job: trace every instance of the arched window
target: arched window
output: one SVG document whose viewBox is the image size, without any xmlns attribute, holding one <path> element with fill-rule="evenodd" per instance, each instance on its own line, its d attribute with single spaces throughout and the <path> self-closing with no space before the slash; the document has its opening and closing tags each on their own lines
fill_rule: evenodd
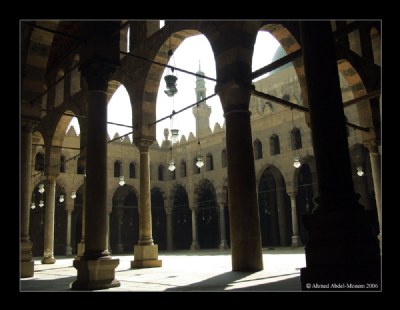
<svg viewBox="0 0 400 310">
<path fill-rule="evenodd" d="M 164 167 L 163 165 L 159 165 L 158 170 L 158 180 L 164 180 Z"/>
<path fill-rule="evenodd" d="M 181 177 L 185 177 L 187 176 L 186 165 L 185 161 L 182 160 L 180 164 L 180 175 Z"/>
<path fill-rule="evenodd" d="M 275 155 L 280 154 L 280 146 L 279 139 L 278 135 L 274 134 L 270 137 L 270 154 L 271 156 Z"/>
<path fill-rule="evenodd" d="M 206 160 L 206 171 L 210 171 L 213 170 L 213 156 L 209 153 L 208 155 L 207 153 Z"/>
<path fill-rule="evenodd" d="M 122 162 L 118 160 L 117 159 L 114 163 L 114 177 L 120 177 L 121 175 L 122 166 Z"/>
<path fill-rule="evenodd" d="M 199 174 L 200 172 L 200 168 L 198 168 L 196 164 L 197 163 L 197 159 L 195 156 L 193 163 L 193 170 L 194 174 Z"/>
<path fill-rule="evenodd" d="M 291 140 L 292 150 L 296 150 L 302 148 L 302 144 L 301 135 L 300 129 L 299 129 L 295 127 L 295 128 L 292 129 L 291 134 Z"/>
<path fill-rule="evenodd" d="M 136 178 L 136 170 L 135 163 L 133 162 L 131 162 L 129 168 L 129 178 Z"/>
<path fill-rule="evenodd" d="M 227 153 L 226 149 L 223 149 L 221 153 L 221 158 L 222 168 L 228 167 L 227 166 Z"/>
<path fill-rule="evenodd" d="M 80 156 L 77 161 L 77 174 L 83 174 L 85 173 L 85 169 L 81 159 Z"/>
<path fill-rule="evenodd" d="M 37 153 L 35 157 L 35 170 L 38 171 L 44 171 L 44 154 L 40 153 Z"/>
<path fill-rule="evenodd" d="M 374 27 L 372 27 L 370 31 L 370 35 L 372 48 L 373 52 L 374 63 L 380 66 L 381 64 L 381 41 L 380 36 L 378 30 Z"/>
<path fill-rule="evenodd" d="M 254 142 L 254 153 L 255 159 L 259 159 L 263 157 L 262 148 L 262 144 L 260 140 L 258 139 L 257 138 Z"/>
<path fill-rule="evenodd" d="M 66 172 L 66 168 L 65 161 L 66 160 L 65 156 L 62 155 L 60 158 L 60 173 L 64 173 Z"/>
<path fill-rule="evenodd" d="M 174 171 L 170 171 L 170 178 L 171 180 L 175 180 L 176 178 L 176 169 L 172 170 Z"/>
</svg>

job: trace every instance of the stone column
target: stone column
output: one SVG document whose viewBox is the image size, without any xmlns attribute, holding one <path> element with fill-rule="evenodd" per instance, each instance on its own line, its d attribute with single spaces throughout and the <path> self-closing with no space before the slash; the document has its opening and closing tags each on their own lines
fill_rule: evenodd
<svg viewBox="0 0 400 310">
<path fill-rule="evenodd" d="M 108 80 L 119 64 L 119 40 L 115 40 L 112 36 L 118 28 L 119 22 L 94 22 L 86 23 L 82 31 L 89 39 L 81 49 L 80 68 L 82 74 L 86 81 L 88 89 L 87 104 L 86 168 L 86 203 L 85 226 L 85 251 L 80 260 L 74 260 L 73 265 L 77 270 L 77 279 L 71 285 L 71 289 L 85 290 L 102 289 L 120 286 L 120 282 L 115 279 L 115 269 L 119 263 L 119 259 L 113 259 L 108 251 L 107 238 L 108 231 L 107 226 L 108 217 L 107 204 L 107 98 Z"/>
<path fill-rule="evenodd" d="M 171 207 L 167 207 L 166 209 L 165 207 L 166 215 L 166 224 L 167 228 L 166 232 L 167 238 L 167 250 L 171 251 L 174 248 L 173 243 L 173 208 Z"/>
<path fill-rule="evenodd" d="M 380 232 L 379 237 L 381 241 L 382 235 L 382 220 L 381 197 L 381 171 L 380 156 L 377 143 L 374 141 L 372 141 L 366 144 L 369 150 L 369 154 L 370 158 L 372 174 L 373 179 L 377 211 L 379 224 L 379 230 Z"/>
<path fill-rule="evenodd" d="M 219 249 L 228 249 L 229 247 L 227 243 L 226 237 L 225 214 L 225 205 L 222 203 L 220 203 L 219 206 L 219 222 L 220 234 L 220 238 L 221 242 L 219 246 Z"/>
<path fill-rule="evenodd" d="M 306 259 L 306 268 L 301 268 L 301 277 L 302 289 L 310 291 L 310 285 L 317 283 L 329 284 L 331 290 L 333 284 L 348 283 L 355 285 L 364 285 L 371 282 L 380 290 L 380 252 L 378 240 L 371 232 L 371 222 L 363 207 L 357 203 L 359 197 L 354 191 L 346 129 L 335 51 L 335 43 L 329 21 L 307 21 L 300 23 L 304 68 L 307 85 L 312 137 L 319 188 L 319 197 L 313 198 L 316 205 L 312 214 L 303 216 L 304 227 L 309 231 L 309 241 L 305 247 Z"/>
<path fill-rule="evenodd" d="M 67 224 L 66 241 L 66 256 L 68 256 L 72 255 L 71 238 L 71 219 L 72 211 L 71 209 L 67 209 Z"/>
<path fill-rule="evenodd" d="M 20 277 L 22 278 L 33 277 L 34 273 L 34 262 L 32 258 L 32 244 L 29 237 L 29 225 L 31 194 L 30 186 L 32 169 L 31 170 L 32 154 L 32 131 L 33 123 L 28 122 L 22 126 L 21 131 L 21 184 L 21 222 L 20 249 L 21 253 L 20 260 Z"/>
<path fill-rule="evenodd" d="M 83 185 L 82 198 L 82 226 L 81 241 L 78 243 L 77 248 L 77 254 L 75 258 L 75 260 L 79 260 L 84 255 L 85 247 L 85 233 L 86 209 L 86 177 L 84 177 Z"/>
<path fill-rule="evenodd" d="M 140 154 L 140 186 L 139 209 L 139 237 L 138 244 L 134 246 L 134 259 L 131 263 L 131 268 L 137 268 L 162 267 L 162 261 L 158 259 L 158 245 L 153 244 L 152 231 L 151 204 L 150 187 L 150 168 L 149 147 L 152 145 L 153 141 L 143 139 L 134 142 L 138 146 Z"/>
<path fill-rule="evenodd" d="M 230 230 L 232 258 L 232 271 L 257 271 L 263 269 L 261 234 L 258 205 L 253 150 L 253 143 L 251 131 L 249 104 L 251 94 L 253 87 L 249 84 L 242 84 L 244 81 L 231 81 L 224 84 L 217 84 L 216 91 L 220 97 L 224 112 L 226 123 L 226 139 L 228 170 L 228 180 L 230 212 Z"/>
<path fill-rule="evenodd" d="M 291 206 L 292 224 L 292 228 L 293 234 L 291 238 L 292 239 L 292 243 L 291 246 L 293 247 L 297 247 L 301 246 L 301 241 L 299 236 L 298 223 L 297 212 L 296 199 L 297 193 L 288 193 L 288 194 L 290 198 Z"/>
<path fill-rule="evenodd" d="M 193 250 L 199 250 L 200 248 L 198 242 L 198 236 L 197 238 L 198 232 L 197 221 L 198 209 L 196 208 L 191 208 L 192 212 L 192 243 L 190 249 Z"/>
<path fill-rule="evenodd" d="M 54 264 L 56 260 L 55 261 L 54 254 L 54 227 L 55 205 L 55 188 L 56 184 L 55 182 L 56 176 L 52 175 L 46 175 L 45 188 L 46 193 L 45 210 L 44 235 L 44 254 L 42 260 L 41 259 L 42 264 Z"/>
<path fill-rule="evenodd" d="M 117 242 L 116 249 L 117 253 L 123 253 L 123 246 L 121 236 L 122 217 L 123 215 L 123 202 L 118 202 L 117 207 L 116 213 L 117 219 Z"/>
</svg>

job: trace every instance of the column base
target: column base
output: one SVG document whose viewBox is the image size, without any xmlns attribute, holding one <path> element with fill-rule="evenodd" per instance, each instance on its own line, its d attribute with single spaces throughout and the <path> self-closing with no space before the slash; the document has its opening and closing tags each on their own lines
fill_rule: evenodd
<svg viewBox="0 0 400 310">
<path fill-rule="evenodd" d="M 33 277 L 34 275 L 34 261 L 32 260 L 30 261 L 21 261 L 20 268 L 20 277 L 22 278 L 26 278 Z"/>
<path fill-rule="evenodd" d="M 161 267 L 162 265 L 162 261 L 158 259 L 158 245 L 135 245 L 134 248 L 134 259 L 131 263 L 131 268 L 146 268 Z"/>
<path fill-rule="evenodd" d="M 199 250 L 200 248 L 197 242 L 196 243 L 192 243 L 190 247 L 190 250 Z"/>
<path fill-rule="evenodd" d="M 29 241 L 21 240 L 20 251 L 21 249 L 20 264 L 20 277 L 23 278 L 33 277 L 34 273 L 34 262 L 32 258 L 32 250 L 31 252 L 32 247 L 32 243 Z"/>
<path fill-rule="evenodd" d="M 77 270 L 77 279 L 69 286 L 73 290 L 94 290 L 105 289 L 113 287 L 120 287 L 120 282 L 115 279 L 115 270 L 119 263 L 119 259 L 108 259 L 86 260 L 81 260 L 74 260 L 73 265 Z"/>
<path fill-rule="evenodd" d="M 290 238 L 292 239 L 292 243 L 291 246 L 294 247 L 298 247 L 302 246 L 302 245 L 299 235 L 294 235 Z"/>
<path fill-rule="evenodd" d="M 219 249 L 222 250 L 229 249 L 229 247 L 226 240 L 222 240 L 219 246 Z"/>
<path fill-rule="evenodd" d="M 44 257 L 43 257 L 41 261 L 42 264 L 54 264 L 56 261 L 55 257 L 52 255 Z"/>
<path fill-rule="evenodd" d="M 305 215 L 303 217 L 303 222 L 305 227 L 309 232 L 309 240 L 305 248 L 306 260 L 306 268 L 301 269 L 301 281 L 303 290 L 318 289 L 340 289 L 344 290 L 351 289 L 379 290 L 381 286 L 380 279 L 381 258 L 379 244 L 377 236 L 372 232 L 372 219 L 365 211 L 361 210 L 355 206 L 350 206 L 344 210 L 333 210 L 328 212 Z M 326 285 L 322 287 L 312 284 L 317 284 Z M 339 286 L 345 282 L 345 287 Z"/>
<path fill-rule="evenodd" d="M 78 243 L 77 248 L 77 254 L 75 258 L 75 260 L 80 260 L 84 254 L 85 247 L 85 243 L 81 241 L 81 242 Z"/>
<path fill-rule="evenodd" d="M 70 246 L 66 246 L 65 255 L 67 256 L 71 256 L 72 254 L 72 247 Z"/>
</svg>

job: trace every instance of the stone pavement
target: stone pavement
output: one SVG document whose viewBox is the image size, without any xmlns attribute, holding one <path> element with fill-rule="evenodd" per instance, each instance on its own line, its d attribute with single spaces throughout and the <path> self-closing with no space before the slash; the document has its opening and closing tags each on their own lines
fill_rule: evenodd
<svg viewBox="0 0 400 310">
<path fill-rule="evenodd" d="M 162 268 L 130 269 L 130 262 L 133 258 L 133 254 L 121 255 L 113 255 L 113 258 L 120 258 L 120 263 L 116 270 L 116 279 L 120 281 L 121 286 L 100 291 L 134 291 L 138 292 L 143 291 L 300 291 L 300 268 L 305 267 L 305 261 L 304 248 L 283 247 L 271 249 L 263 249 L 264 270 L 257 272 L 232 272 L 230 250 L 170 251 L 160 252 L 159 257 L 162 261 Z M 76 278 L 77 271 L 72 265 L 73 257 L 56 257 L 56 264 L 42 265 L 39 258 L 35 258 L 34 277 L 20 280 L 20 291 L 46 291 L 50 292 L 61 291 L 70 291 L 70 285 Z"/>
</svg>

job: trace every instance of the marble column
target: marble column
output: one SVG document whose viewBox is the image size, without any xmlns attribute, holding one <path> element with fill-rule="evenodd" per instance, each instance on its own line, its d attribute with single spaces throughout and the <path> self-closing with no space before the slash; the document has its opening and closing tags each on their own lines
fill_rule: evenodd
<svg viewBox="0 0 400 310">
<path fill-rule="evenodd" d="M 319 289 L 312 284 L 317 283 L 328 284 L 330 289 L 340 289 L 331 285 L 342 283 L 349 283 L 353 285 L 364 285 L 368 283 L 373 283 L 375 289 L 380 289 L 380 252 L 378 238 L 371 233 L 372 223 L 368 214 L 358 202 L 359 196 L 354 191 L 349 151 L 336 56 L 335 52 L 336 48 L 331 26 L 329 21 L 307 21 L 299 23 L 302 42 L 302 49 L 305 75 L 306 79 L 313 146 L 314 151 L 319 189 L 319 197 L 314 198 L 315 207 L 312 214 L 303 215 L 303 223 L 309 234 L 309 240 L 305 248 L 306 260 L 306 267 L 301 269 L 302 290 Z"/>
<path fill-rule="evenodd" d="M 230 211 L 230 243 L 232 255 L 232 271 L 257 271 L 263 269 L 261 234 L 258 203 L 254 160 L 253 151 L 253 144 L 250 119 L 249 102 L 253 87 L 245 82 L 235 80 L 222 84 L 217 84 L 215 90 L 220 97 L 224 112 L 226 124 L 226 137 L 228 182 Z"/>
<path fill-rule="evenodd" d="M 219 221 L 220 237 L 221 243 L 220 241 L 219 249 L 228 249 L 229 247 L 227 243 L 226 236 L 225 214 L 225 205 L 222 203 L 220 203 L 219 206 Z"/>
<path fill-rule="evenodd" d="M 153 244 L 152 231 L 151 204 L 150 187 L 150 165 L 149 148 L 154 141 L 141 139 L 134 142 L 139 149 L 140 155 L 140 186 L 139 209 L 139 237 L 138 244 L 134 246 L 134 259 L 131 263 L 131 268 L 137 268 L 162 267 L 162 261 L 158 259 L 158 245 Z"/>
<path fill-rule="evenodd" d="M 20 277 L 22 278 L 33 277 L 34 273 L 34 262 L 32 258 L 32 244 L 30 240 L 29 233 L 30 210 L 31 194 L 30 186 L 32 169 L 31 170 L 32 154 L 32 133 L 33 123 L 27 122 L 21 127 L 21 164 L 20 168 L 21 174 L 21 215 L 20 248 Z"/>
<path fill-rule="evenodd" d="M 375 194 L 376 205 L 378 217 L 379 225 L 379 239 L 382 240 L 382 219 L 381 196 L 381 166 L 380 161 L 381 161 L 377 143 L 374 140 L 366 144 L 369 150 L 369 154 L 370 158 L 372 174 Z"/>
<path fill-rule="evenodd" d="M 301 242 L 299 235 L 298 223 L 297 212 L 296 199 L 297 193 L 288 193 L 288 194 L 290 198 L 291 205 L 292 225 L 292 230 L 293 234 L 291 238 L 292 242 L 291 246 L 294 247 L 298 247 L 302 245 Z"/>
<path fill-rule="evenodd" d="M 67 210 L 67 224 L 66 241 L 66 250 L 65 255 L 68 256 L 72 255 L 71 238 L 71 221 L 72 211 L 74 210 L 68 209 Z"/>
<path fill-rule="evenodd" d="M 173 242 L 173 208 L 171 207 L 167 207 L 166 209 L 165 207 L 166 215 L 166 226 L 167 246 L 167 250 L 172 251 L 174 247 Z"/>
<path fill-rule="evenodd" d="M 87 99 L 87 125 L 86 148 L 86 180 L 85 249 L 84 255 L 78 260 L 74 260 L 73 265 L 77 270 L 77 278 L 70 287 L 77 290 L 93 290 L 120 286 L 120 282 L 115 279 L 115 269 L 119 263 L 119 259 L 113 259 L 108 251 L 107 238 L 108 230 L 107 189 L 107 98 L 108 80 L 119 65 L 119 40 L 112 39 L 112 35 L 118 27 L 119 22 L 108 21 L 86 23 L 82 31 L 90 38 L 81 48 L 80 66 L 81 74 L 85 78 L 88 90 Z"/>
<path fill-rule="evenodd" d="M 42 264 L 54 264 L 56 260 L 55 261 L 54 254 L 54 228 L 55 206 L 55 198 L 56 176 L 52 175 L 46 175 L 45 188 L 46 193 L 45 210 L 44 233 L 44 254 L 42 260 L 41 259 Z"/>
<path fill-rule="evenodd" d="M 199 250 L 200 248 L 198 242 L 198 228 L 197 223 L 198 209 L 196 208 L 191 208 L 192 214 L 192 243 L 190 249 L 193 250 Z"/>
</svg>

